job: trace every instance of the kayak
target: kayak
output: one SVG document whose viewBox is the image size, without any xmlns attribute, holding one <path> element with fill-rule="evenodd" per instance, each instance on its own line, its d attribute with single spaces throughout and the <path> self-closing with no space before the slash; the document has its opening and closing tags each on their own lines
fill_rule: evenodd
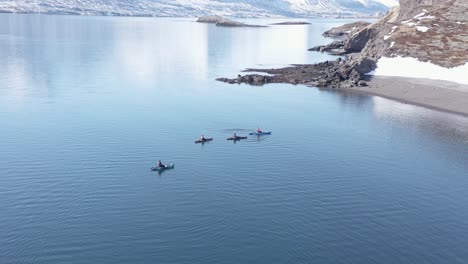
<svg viewBox="0 0 468 264">
<path fill-rule="evenodd" d="M 252 132 L 248 134 L 250 135 L 255 135 L 259 136 L 264 135 L 271 135 L 272 132 L 271 131 L 269 132 L 259 132 L 261 133 L 257 132 Z"/>
<path fill-rule="evenodd" d="M 203 143 L 208 142 L 213 140 L 213 138 L 205 138 L 204 140 L 200 139 L 196 140 L 195 143 Z"/>
<path fill-rule="evenodd" d="M 245 137 L 237 136 L 236 138 L 232 137 L 227 138 L 227 140 L 231 140 L 235 141 L 245 139 L 247 139 L 246 135 Z"/>
<path fill-rule="evenodd" d="M 151 170 L 154 171 L 163 171 L 169 169 L 174 169 L 175 165 L 173 164 L 168 164 L 170 165 L 166 165 L 165 167 L 152 167 Z"/>
</svg>

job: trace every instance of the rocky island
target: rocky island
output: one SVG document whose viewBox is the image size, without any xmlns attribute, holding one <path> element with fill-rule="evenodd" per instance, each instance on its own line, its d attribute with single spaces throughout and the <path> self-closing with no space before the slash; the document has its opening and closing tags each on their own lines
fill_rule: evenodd
<svg viewBox="0 0 468 264">
<path fill-rule="evenodd" d="M 309 25 L 310 23 L 303 21 L 288 21 L 286 22 L 273 23 L 269 25 Z"/>
<path fill-rule="evenodd" d="M 215 15 L 213 16 L 206 16 L 198 18 L 199 19 L 195 22 L 201 23 L 205 23 L 214 24 L 217 26 L 224 27 L 265 27 L 267 26 L 257 25 L 253 25 L 240 22 L 228 19 L 220 16 Z"/>
<path fill-rule="evenodd" d="M 315 87 L 328 88 L 335 88 L 352 91 L 358 91 L 452 112 L 468 115 L 468 15 L 468 0 L 424 0 L 418 1 L 400 0 L 400 6 L 393 9 L 381 20 L 373 24 L 359 22 L 330 30 L 324 33 L 327 36 L 341 38 L 328 45 L 312 48 L 313 51 L 325 51 L 340 55 L 345 55 L 345 59 L 341 59 L 308 65 L 299 65 L 278 69 L 248 69 L 244 71 L 267 72 L 269 76 L 254 74 L 240 75 L 236 78 L 218 78 L 219 81 L 231 83 L 243 83 L 257 85 L 268 83 L 281 83 L 302 84 Z M 425 79 L 437 79 L 443 81 L 433 81 Z"/>
</svg>

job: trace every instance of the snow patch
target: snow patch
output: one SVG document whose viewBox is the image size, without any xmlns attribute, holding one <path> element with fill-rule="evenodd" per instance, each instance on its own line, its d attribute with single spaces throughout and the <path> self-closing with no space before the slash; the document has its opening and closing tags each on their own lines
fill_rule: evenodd
<svg viewBox="0 0 468 264">
<path fill-rule="evenodd" d="M 422 32 L 426 32 L 430 29 L 428 27 L 424 26 L 418 26 L 417 25 L 416 30 Z"/>
<path fill-rule="evenodd" d="M 414 18 L 416 19 L 425 15 L 425 12 L 423 12 L 413 17 Z"/>
<path fill-rule="evenodd" d="M 395 42 L 393 42 L 395 41 L 391 42 L 390 47 L 391 48 L 394 46 Z"/>
<path fill-rule="evenodd" d="M 390 35 L 386 35 L 385 37 L 384 35 L 384 40 L 388 40 L 391 36 Z"/>
<path fill-rule="evenodd" d="M 418 20 L 429 19 L 434 19 L 435 17 L 436 16 L 432 16 L 428 15 L 430 16 L 423 16 L 418 18 Z"/>
<path fill-rule="evenodd" d="M 451 68 L 447 68 L 436 65 L 429 62 L 423 62 L 411 57 L 402 57 L 398 56 L 393 58 L 383 57 L 377 62 L 377 67 L 375 71 L 368 73 L 368 75 L 385 76 L 393 76 L 417 78 L 435 79 L 455 82 L 463 84 L 468 84 L 468 62 L 461 66 Z"/>
</svg>

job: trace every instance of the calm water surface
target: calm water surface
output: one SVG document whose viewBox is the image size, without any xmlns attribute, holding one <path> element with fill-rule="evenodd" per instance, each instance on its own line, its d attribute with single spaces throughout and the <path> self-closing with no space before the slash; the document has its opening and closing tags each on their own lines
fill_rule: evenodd
<svg viewBox="0 0 468 264">
<path fill-rule="evenodd" d="M 274 26 L 266 28 L 223 28 L 195 23 L 188 19 L 124 18 L 10 15 L 2 14 L 0 21 L 0 263 L 390 263 L 468 263 L 468 118 L 438 112 L 374 97 L 325 91 L 301 86 L 273 85 L 258 87 L 225 84 L 214 81 L 216 77 L 234 76 L 245 67 L 273 67 L 290 63 L 309 63 L 331 58 L 325 54 L 307 52 L 307 48 L 330 41 L 319 36 L 325 29 L 347 22 L 343 20 L 311 20 L 311 26 Z M 235 130 L 241 135 L 258 126 L 273 131 L 273 135 L 234 143 L 223 140 Z M 176 168 L 159 175 L 148 170 L 157 159 L 176 164 Z M 196 145 L 192 141 L 202 133 L 216 138 L 210 144 Z M 253 23 L 267 24 L 273 20 L 254 20 Z"/>
</svg>

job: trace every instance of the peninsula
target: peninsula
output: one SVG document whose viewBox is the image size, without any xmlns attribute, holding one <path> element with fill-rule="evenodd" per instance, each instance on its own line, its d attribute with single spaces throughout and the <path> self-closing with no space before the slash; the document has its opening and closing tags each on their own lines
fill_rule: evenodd
<svg viewBox="0 0 468 264">
<path fill-rule="evenodd" d="M 314 52 L 328 52 L 338 55 L 344 55 L 346 59 L 338 59 L 310 65 L 299 65 L 278 69 L 248 69 L 243 72 L 253 72 L 268 73 L 268 75 L 251 74 L 239 75 L 235 78 L 220 78 L 216 80 L 231 83 L 243 83 L 257 85 L 269 83 L 281 83 L 302 84 L 314 87 L 339 89 L 366 93 L 451 112 L 468 115 L 468 34 L 468 2 L 464 0 L 424 0 L 420 1 L 400 0 L 400 6 L 395 8 L 379 21 L 373 24 L 368 24 L 360 22 L 327 31 L 324 36 L 336 38 L 331 44 L 312 48 Z"/>
</svg>

